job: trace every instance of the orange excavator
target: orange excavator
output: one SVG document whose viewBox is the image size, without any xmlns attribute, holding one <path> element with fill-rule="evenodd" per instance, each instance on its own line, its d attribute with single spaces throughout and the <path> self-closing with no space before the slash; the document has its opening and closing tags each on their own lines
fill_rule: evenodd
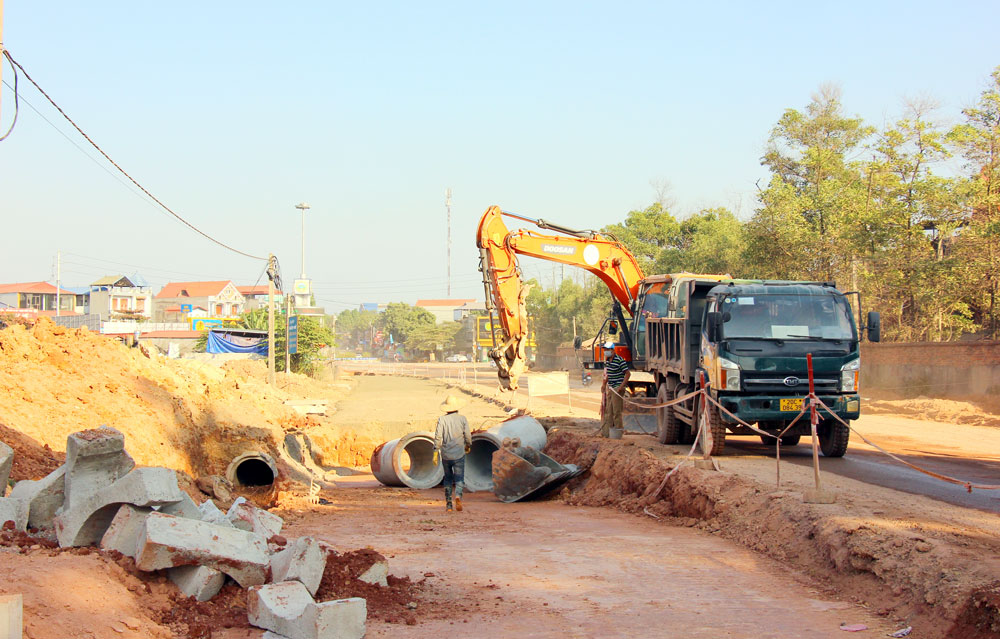
<svg viewBox="0 0 1000 639">
<path fill-rule="evenodd" d="M 519 378 L 526 368 L 525 346 L 528 335 L 528 321 L 525 302 L 531 287 L 523 282 L 517 256 L 523 255 L 583 268 L 600 278 L 608 287 L 617 302 L 613 307 L 622 326 L 627 325 L 621 309 L 632 309 L 643 273 L 633 256 L 624 245 L 613 238 L 591 230 L 576 230 L 539 219 L 533 219 L 492 206 L 482 216 L 477 229 L 477 245 L 480 251 L 480 264 L 486 295 L 486 305 L 492 321 L 495 315 L 500 327 L 493 326 L 493 348 L 488 355 L 496 362 L 501 387 L 508 390 L 517 390 Z M 546 235 L 523 229 L 510 231 L 504 223 L 503 216 L 531 223 L 540 229 L 555 231 L 562 235 Z M 622 355 L 631 360 L 632 345 L 629 333 L 623 331 L 627 344 L 620 346 Z"/>
</svg>

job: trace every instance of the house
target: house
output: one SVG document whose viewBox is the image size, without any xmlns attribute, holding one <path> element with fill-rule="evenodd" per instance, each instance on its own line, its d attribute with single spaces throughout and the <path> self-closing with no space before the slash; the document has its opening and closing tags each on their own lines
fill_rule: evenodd
<svg viewBox="0 0 1000 639">
<path fill-rule="evenodd" d="M 76 297 L 73 292 L 62 288 L 57 288 L 53 285 L 43 281 L 9 284 L 0 284 L 0 303 L 11 309 L 30 309 L 36 311 L 35 315 L 41 314 L 47 315 L 56 313 L 58 297 L 59 314 L 70 314 L 75 313 Z"/>
<path fill-rule="evenodd" d="M 461 313 L 455 314 L 457 310 L 469 304 L 477 302 L 475 299 L 426 299 L 422 300 L 417 300 L 415 306 L 431 312 L 435 317 L 436 323 L 440 324 L 445 322 L 458 321 L 462 317 Z"/>
<path fill-rule="evenodd" d="M 138 278 L 131 278 L 121 275 L 111 275 L 99 279 L 90 285 L 90 312 L 100 315 L 102 321 L 108 321 L 132 319 L 139 320 L 149 320 L 152 316 L 152 289 Z"/>
<path fill-rule="evenodd" d="M 268 302 L 269 288 L 267 284 L 262 285 L 258 285 L 252 286 L 241 286 L 237 287 L 238 292 L 246 299 L 244 311 L 252 311 L 261 308 L 267 308 Z M 281 291 L 275 290 L 275 302 L 276 308 L 282 308 L 284 304 L 284 295 Z"/>
<path fill-rule="evenodd" d="M 184 322 L 191 321 L 194 328 L 194 317 L 203 320 L 197 323 L 204 325 L 221 324 L 222 320 L 238 318 L 245 309 L 246 300 L 231 280 L 222 281 L 188 282 L 172 282 L 165 285 L 153 298 L 153 322 Z"/>
</svg>

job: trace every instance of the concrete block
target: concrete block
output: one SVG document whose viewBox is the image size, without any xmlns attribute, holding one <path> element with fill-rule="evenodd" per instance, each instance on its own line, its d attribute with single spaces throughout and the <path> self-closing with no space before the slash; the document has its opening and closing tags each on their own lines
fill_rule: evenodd
<svg viewBox="0 0 1000 639">
<path fill-rule="evenodd" d="M 106 427 L 72 433 L 67 439 L 65 471 L 65 509 L 71 509 L 102 489 L 114 483 L 131 471 L 136 464 L 124 449 L 124 435 L 117 430 Z"/>
<path fill-rule="evenodd" d="M 202 565 L 216 569 L 230 576 L 243 588 L 266 583 L 270 571 L 266 540 L 259 535 L 229 527 L 191 519 L 180 518 L 155 512 L 148 515 L 145 521 L 145 528 L 136 557 L 136 565 L 140 570 L 149 571 L 189 565 Z"/>
<path fill-rule="evenodd" d="M 0 595 L 0 639 L 22 639 L 23 623 L 23 597 L 20 593 L 11 595 Z"/>
<path fill-rule="evenodd" d="M 376 584 L 382 586 L 387 586 L 388 562 L 384 560 L 375 561 L 375 562 L 358 577 L 359 580 L 370 584 Z"/>
<path fill-rule="evenodd" d="M 225 574 L 207 566 L 185 566 L 167 569 L 167 575 L 180 590 L 190 597 L 194 597 L 199 602 L 207 601 L 214 597 L 221 589 L 225 581 Z"/>
<path fill-rule="evenodd" d="M 5 443 L 0 442 L 0 498 L 6 494 L 6 490 L 12 466 L 13 458 L 13 449 Z"/>
<path fill-rule="evenodd" d="M 231 506 L 226 515 L 234 527 L 261 535 L 266 539 L 281 532 L 283 521 L 280 517 L 258 507 L 241 496 Z"/>
<path fill-rule="evenodd" d="M 29 516 L 28 525 L 33 528 L 44 529 L 52 528 L 55 515 L 64 503 L 64 481 L 65 465 L 58 468 L 41 480 L 26 480 L 18 482 L 11 490 L 10 496 L 27 500 L 29 504 Z"/>
<path fill-rule="evenodd" d="M 175 471 L 164 468 L 140 468 L 126 475 L 117 481 L 93 494 L 75 507 L 66 508 L 54 518 L 54 523 L 58 541 L 61 547 L 98 544 L 110 525 L 122 504 L 147 507 L 158 506 L 179 501 L 182 494 L 178 486 Z"/>
<path fill-rule="evenodd" d="M 100 547 L 105 550 L 114 550 L 134 559 L 136 555 L 143 532 L 145 520 L 150 513 L 155 512 L 152 508 L 140 507 L 125 504 L 120 506 L 116 514 L 100 542 Z"/>
<path fill-rule="evenodd" d="M 292 639 L 359 639 L 365 635 L 366 603 L 362 598 L 343 599 L 316 604 L 303 584 L 295 580 L 251 588 L 248 593 L 248 618 L 251 625 L 271 631 Z"/>
<path fill-rule="evenodd" d="M 182 492 L 180 501 L 165 505 L 159 508 L 159 512 L 184 518 L 202 520 L 202 513 L 198 506 L 190 496 L 186 493 Z"/>
<path fill-rule="evenodd" d="M 28 525 L 29 513 L 29 503 L 25 500 L 9 497 L 0 497 L 0 529 L 8 521 L 12 521 L 16 530 L 26 531 Z"/>
<path fill-rule="evenodd" d="M 198 507 L 200 512 L 200 519 L 205 522 L 232 527 L 232 524 L 226 516 L 215 504 L 210 498 L 204 502 Z"/>
<path fill-rule="evenodd" d="M 309 537 L 302 537 L 293 541 L 283 550 L 271 556 L 271 566 L 272 582 L 276 583 L 284 581 L 296 580 L 305 585 L 310 594 L 314 596 L 320 584 L 325 569 L 327 556 L 316 539 Z"/>
</svg>

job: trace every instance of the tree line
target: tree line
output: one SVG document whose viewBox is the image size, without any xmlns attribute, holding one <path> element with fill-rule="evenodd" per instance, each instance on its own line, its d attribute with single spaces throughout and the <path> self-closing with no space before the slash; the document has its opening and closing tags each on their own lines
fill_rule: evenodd
<svg viewBox="0 0 1000 639">
<path fill-rule="evenodd" d="M 623 221 L 601 229 L 626 244 L 648 275 L 677 272 L 728 273 L 737 278 L 835 281 L 841 290 L 860 291 L 866 310 L 880 310 L 884 341 L 948 341 L 972 332 L 991 339 L 1000 338 L 1000 68 L 996 68 L 976 104 L 962 110 L 962 121 L 948 128 L 934 119 L 934 105 L 926 100 L 909 101 L 900 120 L 879 129 L 845 113 L 839 90 L 823 86 L 803 110 L 787 109 L 773 128 L 760 163 L 771 173 L 767 184 L 759 186 L 757 208 L 745 222 L 725 207 L 706 209 L 681 219 L 661 202 L 628 213 Z M 606 316 L 612 299 L 603 284 L 590 276 L 583 285 L 568 280 L 550 288 L 538 286 L 527 299 L 542 353 L 572 339 L 574 319 L 578 335 L 593 336 Z"/>
</svg>

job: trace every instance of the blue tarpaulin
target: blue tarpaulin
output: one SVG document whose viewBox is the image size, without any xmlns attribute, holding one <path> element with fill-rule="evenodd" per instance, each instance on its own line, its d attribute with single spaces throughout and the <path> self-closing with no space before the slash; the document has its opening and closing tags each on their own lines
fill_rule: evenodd
<svg viewBox="0 0 1000 639">
<path fill-rule="evenodd" d="M 223 332 L 210 331 L 207 338 L 206 352 L 211 353 L 237 353 L 267 355 L 267 340 L 262 338 L 251 338 L 233 335 L 229 335 Z"/>
</svg>

